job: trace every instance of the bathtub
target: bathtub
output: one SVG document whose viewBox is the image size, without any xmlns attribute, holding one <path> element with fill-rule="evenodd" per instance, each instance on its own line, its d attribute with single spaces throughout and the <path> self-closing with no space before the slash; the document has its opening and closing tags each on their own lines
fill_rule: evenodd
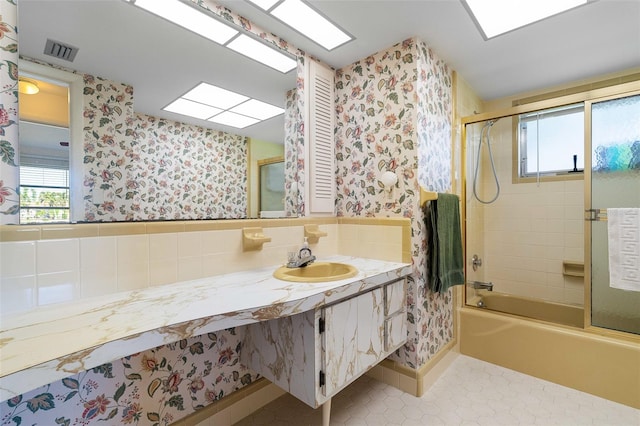
<svg viewBox="0 0 640 426">
<path fill-rule="evenodd" d="M 580 306 L 571 305 L 545 301 L 538 299 L 510 295 L 503 293 L 480 290 L 474 297 L 469 300 L 469 304 L 491 310 L 514 315 L 518 315 L 539 320 L 582 328 L 584 324 L 584 309 Z"/>
<path fill-rule="evenodd" d="M 540 321 L 467 305 L 458 309 L 460 353 L 585 392 L 640 409 L 640 336 L 627 333 L 614 332 L 594 327 L 582 328 Z M 528 301 L 496 294 L 482 295 L 485 304 L 506 311 L 522 303 L 529 305 Z M 543 303 L 534 311 L 552 312 L 553 321 L 557 320 L 554 306 Z M 559 309 L 563 314 L 566 309 Z"/>
</svg>

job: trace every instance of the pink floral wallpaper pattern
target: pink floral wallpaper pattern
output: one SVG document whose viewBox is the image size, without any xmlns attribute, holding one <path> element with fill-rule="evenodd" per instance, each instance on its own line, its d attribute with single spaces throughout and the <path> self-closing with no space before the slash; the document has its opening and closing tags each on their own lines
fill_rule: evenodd
<svg viewBox="0 0 640 426">
<path fill-rule="evenodd" d="M 128 356 L 42 387 L 0 403 L 0 424 L 16 426 L 23 424 L 48 426 L 53 425 L 168 425 L 197 410 L 255 381 L 259 376 L 243 367 L 239 361 L 240 337 L 233 328 L 219 332 L 199 336 Z"/>
<path fill-rule="evenodd" d="M 0 101 L 0 224 L 19 224 L 19 171 L 18 167 L 19 161 L 18 138 L 18 94 L 17 90 L 18 76 L 18 44 L 17 11 L 15 0 L 1 0 L 0 5 L 0 76 L 1 80 Z"/>
<path fill-rule="evenodd" d="M 336 138 L 337 172 L 337 193 L 336 206 L 338 216 L 407 217 L 412 219 L 412 258 L 414 269 L 408 288 L 408 343 L 393 357 L 403 365 L 413 368 L 419 368 L 453 337 L 452 302 L 450 292 L 443 295 L 430 293 L 426 284 L 425 264 L 426 244 L 423 214 L 419 205 L 419 182 L 426 188 L 445 192 L 450 184 L 444 175 L 450 175 L 451 74 L 446 65 L 421 40 L 409 39 L 384 51 L 374 54 L 338 71 L 336 75 L 336 101 L 337 119 Z M 391 199 L 386 198 L 380 178 L 381 174 L 388 170 L 394 171 L 399 179 Z"/>
<path fill-rule="evenodd" d="M 84 74 L 85 109 L 84 114 L 84 221 L 116 221 L 175 219 L 235 218 L 246 217 L 247 199 L 247 145 L 244 137 L 160 118 L 134 113 L 133 87 Z"/>
</svg>

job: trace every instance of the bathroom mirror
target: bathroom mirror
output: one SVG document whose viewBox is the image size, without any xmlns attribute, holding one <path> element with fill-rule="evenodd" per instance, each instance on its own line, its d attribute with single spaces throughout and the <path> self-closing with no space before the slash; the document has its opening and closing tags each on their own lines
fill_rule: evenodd
<svg viewBox="0 0 640 426">
<path fill-rule="evenodd" d="M 22 0 L 18 4 L 19 50 L 22 62 L 24 58 L 93 76 L 95 80 L 84 83 L 84 114 L 103 114 L 106 109 L 116 120 L 96 119 L 96 127 L 103 131 L 96 140 L 91 132 L 81 141 L 69 141 L 84 144 L 82 162 L 98 161 L 96 154 L 104 155 L 122 149 L 114 157 L 94 170 L 95 192 L 91 193 L 95 205 L 112 210 L 114 214 L 86 214 L 80 221 L 239 218 L 247 217 L 246 209 L 227 208 L 222 212 L 205 210 L 193 215 L 198 204 L 238 186 L 223 182 L 247 167 L 241 164 L 249 145 L 238 141 L 238 148 L 224 149 L 215 157 L 187 148 L 200 142 L 199 137 L 194 137 L 194 128 L 202 127 L 207 135 L 223 135 L 221 139 L 243 141 L 247 138 L 273 143 L 284 143 L 284 115 L 280 115 L 257 124 L 240 129 L 163 111 L 164 107 L 202 82 L 206 82 L 282 108 L 286 105 L 285 93 L 296 85 L 296 69 L 283 73 L 250 59 L 121 0 L 90 1 Z M 161 171 L 178 175 L 178 169 L 195 163 L 202 166 L 201 174 L 212 173 L 220 176 L 220 188 L 186 188 L 190 182 L 181 182 L 184 192 L 201 191 L 187 200 L 183 192 L 174 196 L 160 191 L 160 185 L 167 185 L 167 179 L 161 179 Z M 148 154 L 162 144 L 174 144 L 166 150 L 166 167 L 146 172 L 159 176 L 154 188 L 140 180 L 145 171 L 140 169 L 135 173 L 126 161 L 126 155 Z M 171 212 L 149 211 L 147 215 L 142 206 L 136 214 L 117 215 L 120 210 L 130 212 L 134 197 L 147 199 L 166 195 L 165 203 Z M 48 39 L 78 49 L 73 62 L 43 54 Z M 236 204 L 246 203 L 247 191 L 256 190 L 245 180 L 244 193 L 225 198 Z M 111 187 L 104 182 L 108 173 L 110 179 L 122 179 L 120 188 Z M 82 177 L 84 186 L 91 176 L 85 171 Z M 149 159 L 148 166 L 158 165 L 161 160 Z M 128 187 L 145 184 L 136 193 Z M 121 146 L 131 143 L 133 152 Z M 143 144 L 139 136 L 144 133 L 147 138 Z M 141 115 L 142 122 L 131 125 Z M 96 151 L 86 153 L 87 147 Z"/>
</svg>

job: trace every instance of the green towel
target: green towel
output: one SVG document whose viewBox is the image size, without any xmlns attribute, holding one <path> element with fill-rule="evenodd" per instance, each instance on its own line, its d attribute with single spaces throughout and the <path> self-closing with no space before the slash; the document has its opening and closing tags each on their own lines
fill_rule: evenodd
<svg viewBox="0 0 640 426">
<path fill-rule="evenodd" d="M 429 248 L 427 255 L 428 287 L 435 292 L 446 292 L 451 286 L 464 284 L 464 267 L 460 224 L 459 201 L 458 196 L 453 194 L 438 194 L 438 199 L 425 204 L 425 221 Z"/>
</svg>

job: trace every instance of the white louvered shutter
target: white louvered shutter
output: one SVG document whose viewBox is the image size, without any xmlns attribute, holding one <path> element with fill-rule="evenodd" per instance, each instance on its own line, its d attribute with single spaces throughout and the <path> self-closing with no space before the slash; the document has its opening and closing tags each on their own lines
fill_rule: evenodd
<svg viewBox="0 0 640 426">
<path fill-rule="evenodd" d="M 309 109 L 308 114 L 309 140 L 309 155 L 308 180 L 309 196 L 307 207 L 309 214 L 334 214 L 335 194 L 335 168 L 334 119 L 335 111 L 334 104 L 335 94 L 334 73 L 332 69 L 321 65 L 310 59 L 309 64 Z"/>
</svg>

